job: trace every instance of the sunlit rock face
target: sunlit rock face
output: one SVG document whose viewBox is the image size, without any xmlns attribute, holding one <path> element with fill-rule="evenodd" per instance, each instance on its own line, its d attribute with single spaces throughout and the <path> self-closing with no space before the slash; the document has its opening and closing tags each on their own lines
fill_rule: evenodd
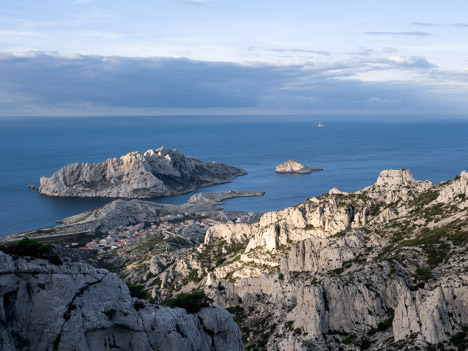
<svg viewBox="0 0 468 351">
<path fill-rule="evenodd" d="M 119 158 L 109 159 L 102 163 L 75 163 L 67 165 L 56 172 L 49 178 L 41 176 L 39 191 L 42 195 L 54 196 L 85 197 L 146 198 L 177 195 L 189 192 L 198 188 L 231 181 L 236 177 L 248 173 L 242 169 L 215 162 L 205 162 L 184 155 L 177 150 L 162 147 L 155 150 L 149 150 L 144 153 L 136 152 L 131 152 Z"/>
<path fill-rule="evenodd" d="M 436 185 L 429 181 L 416 181 L 408 170 L 382 170 L 375 184 L 353 193 L 344 193 L 335 188 L 326 193 L 285 209 L 263 214 L 257 223 L 232 223 L 219 224 L 208 229 L 203 244 L 180 258 L 166 269 L 157 271 L 158 284 L 151 286 L 154 296 L 166 296 L 193 288 L 203 289 L 220 305 L 229 309 L 240 325 L 247 348 L 263 345 L 269 350 L 281 351 L 304 350 L 376 350 L 427 349 L 441 343 L 447 348 L 457 348 L 468 327 L 468 262 L 466 254 L 468 247 L 468 173 L 463 172 L 451 180 Z"/>
<path fill-rule="evenodd" d="M 311 173 L 314 171 L 319 171 L 323 170 L 322 168 L 318 167 L 309 167 L 303 164 L 293 160 L 289 160 L 277 166 L 275 171 L 278 173 L 289 173 L 306 174 Z"/>
</svg>

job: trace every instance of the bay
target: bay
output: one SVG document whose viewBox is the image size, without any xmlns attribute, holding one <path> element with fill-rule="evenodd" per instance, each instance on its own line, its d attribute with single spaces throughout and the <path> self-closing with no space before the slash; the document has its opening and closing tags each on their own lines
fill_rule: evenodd
<svg viewBox="0 0 468 351">
<path fill-rule="evenodd" d="M 162 146 L 178 149 L 187 155 L 206 161 L 217 161 L 246 169 L 249 173 L 229 183 L 201 189 L 197 191 L 251 190 L 267 192 L 264 197 L 231 199 L 224 204 L 225 209 L 263 212 L 285 208 L 335 187 L 348 192 L 357 190 L 374 183 L 381 170 L 408 168 L 417 179 L 429 179 L 437 183 L 452 178 L 468 167 L 468 121 L 438 116 L 413 118 L 404 116 L 243 116 L 168 116 L 161 117 L 0 118 L 0 235 L 4 235 L 54 225 L 57 220 L 103 205 L 113 199 L 50 198 L 27 188 L 28 183 L 38 185 L 40 176 L 51 176 L 53 172 L 71 162 L 101 162 L 110 157 L 118 157 L 132 151 L 144 151 Z M 274 172 L 276 165 L 290 159 L 294 159 L 307 165 L 324 167 L 325 171 L 304 175 L 279 175 Z M 152 200 L 161 203 L 184 203 L 192 194 Z M 323 128 L 316 127 L 319 120 L 324 124 Z"/>
</svg>

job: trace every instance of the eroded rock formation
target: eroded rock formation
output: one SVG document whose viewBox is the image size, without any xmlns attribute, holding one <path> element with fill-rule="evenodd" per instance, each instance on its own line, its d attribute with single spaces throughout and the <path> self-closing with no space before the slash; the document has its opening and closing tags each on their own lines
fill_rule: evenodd
<svg viewBox="0 0 468 351">
<path fill-rule="evenodd" d="M 468 172 L 463 172 L 453 180 L 436 185 L 428 181 L 415 181 L 408 170 L 389 170 L 381 172 L 375 184 L 355 193 L 348 194 L 335 189 L 290 208 L 264 214 L 258 223 L 248 224 L 226 223 L 209 228 L 204 243 L 192 251 L 186 252 L 164 269 L 154 270 L 155 278 L 147 284 L 156 298 L 164 299 L 172 294 L 197 287 L 202 288 L 220 305 L 228 308 L 240 325 L 247 349 L 286 350 L 336 350 L 375 349 L 400 350 L 407 346 L 423 349 L 439 344 L 445 347 L 466 347 L 468 331 L 468 261 L 466 255 L 468 244 Z"/>
<path fill-rule="evenodd" d="M 127 198 L 147 198 L 177 195 L 189 192 L 201 187 L 228 182 L 238 176 L 246 174 L 245 170 L 220 163 L 212 162 L 205 162 L 184 155 L 177 150 L 162 147 L 155 150 L 149 150 L 144 153 L 136 152 L 131 152 L 119 158 L 109 159 L 102 163 L 75 163 L 67 165 L 56 172 L 49 178 L 41 176 L 39 191 L 42 195 L 72 197 L 104 197 Z"/>
<path fill-rule="evenodd" d="M 244 351 L 240 330 L 228 312 L 220 307 L 205 307 L 195 314 L 189 314 L 183 309 L 153 305 L 130 296 L 128 288 L 114 275 L 102 269 L 96 269 L 86 264 L 67 262 L 57 266 L 45 260 L 30 260 L 20 257 L 16 259 L 0 251 L 0 351 L 25 350 L 81 350 L 153 350 L 168 351 L 205 350 Z"/>
</svg>

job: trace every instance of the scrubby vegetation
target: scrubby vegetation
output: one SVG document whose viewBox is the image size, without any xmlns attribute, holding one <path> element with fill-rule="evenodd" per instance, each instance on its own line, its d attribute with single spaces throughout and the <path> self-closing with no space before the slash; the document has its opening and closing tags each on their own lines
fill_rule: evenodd
<svg viewBox="0 0 468 351">
<path fill-rule="evenodd" d="M 131 296 L 134 297 L 141 299 L 148 299 L 149 297 L 149 293 L 144 289 L 144 285 L 129 283 L 128 281 L 126 284 L 129 290 Z"/>
<path fill-rule="evenodd" d="M 24 238 L 15 245 L 7 246 L 0 246 L 0 250 L 6 253 L 18 256 L 25 256 L 37 258 L 46 259 L 51 263 L 57 265 L 63 264 L 61 258 L 56 254 L 53 251 L 54 246 L 50 244 L 44 244 L 39 242 L 39 241 L 27 238 Z"/>
<path fill-rule="evenodd" d="M 186 309 L 188 313 L 197 313 L 201 308 L 209 306 L 214 301 L 206 295 L 203 291 L 194 291 L 190 293 L 182 293 L 173 298 L 166 300 L 165 304 L 170 307 L 178 307 Z"/>
</svg>

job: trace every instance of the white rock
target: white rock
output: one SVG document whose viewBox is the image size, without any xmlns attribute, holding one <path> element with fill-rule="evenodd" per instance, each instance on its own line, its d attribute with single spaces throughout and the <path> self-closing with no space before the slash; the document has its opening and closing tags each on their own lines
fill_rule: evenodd
<svg viewBox="0 0 468 351">
<path fill-rule="evenodd" d="M 289 160 L 281 164 L 276 167 L 276 172 L 279 173 L 297 173 L 302 174 L 311 173 L 312 171 L 316 171 L 323 170 L 323 169 L 319 167 L 315 167 L 311 168 L 303 164 L 293 160 Z"/>
<path fill-rule="evenodd" d="M 188 314 L 184 309 L 155 306 L 145 303 L 136 309 L 134 304 L 136 300 L 130 297 L 129 290 L 115 275 L 84 264 L 66 262 L 58 267 L 43 260 L 34 260 L 29 262 L 22 258 L 16 260 L 0 251 L 0 342 L 0 350 L 81 350 L 86 351 L 120 349 L 125 350 L 173 350 L 177 351 L 194 350 L 225 350 L 240 351 L 244 350 L 239 329 L 228 312 L 218 307 L 209 307 L 202 309 L 196 314 Z"/>
<path fill-rule="evenodd" d="M 177 150 L 162 147 L 155 150 L 149 150 L 143 154 L 139 152 L 131 152 L 117 159 L 115 158 L 109 159 L 102 163 L 75 163 L 67 165 L 56 172 L 49 178 L 41 176 L 39 193 L 50 196 L 93 197 L 149 198 L 153 197 L 177 195 L 189 192 L 201 187 L 228 182 L 238 176 L 246 174 L 245 170 L 219 163 L 209 163 L 185 156 Z"/>
</svg>

